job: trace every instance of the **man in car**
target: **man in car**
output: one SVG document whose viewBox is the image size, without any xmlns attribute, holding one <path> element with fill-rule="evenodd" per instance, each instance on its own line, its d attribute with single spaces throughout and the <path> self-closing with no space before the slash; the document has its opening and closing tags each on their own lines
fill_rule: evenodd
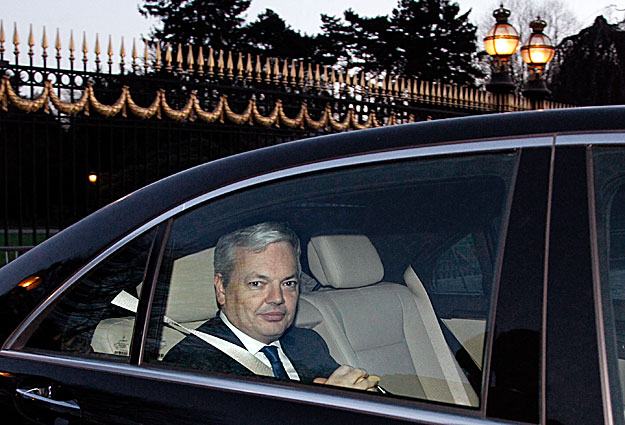
<svg viewBox="0 0 625 425">
<path fill-rule="evenodd" d="M 292 326 L 295 316 L 299 294 L 299 284 L 301 272 L 299 239 L 291 229 L 279 223 L 261 223 L 226 234 L 219 239 L 214 253 L 215 291 L 220 310 L 215 317 L 196 330 L 225 340 L 245 349 L 271 369 L 275 378 L 297 380 L 368 390 L 376 387 L 379 378 L 367 375 L 365 371 L 345 365 L 339 366 L 331 356 L 324 340 L 315 331 Z M 255 375 L 252 371 L 230 356 L 194 335 L 190 335 L 168 352 L 163 361 L 184 367 L 240 375 Z"/>
</svg>

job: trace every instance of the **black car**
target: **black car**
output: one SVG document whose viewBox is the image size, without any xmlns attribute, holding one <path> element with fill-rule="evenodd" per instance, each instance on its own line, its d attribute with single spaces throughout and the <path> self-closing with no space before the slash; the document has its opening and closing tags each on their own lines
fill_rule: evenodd
<svg viewBox="0 0 625 425">
<path fill-rule="evenodd" d="M 624 424 L 625 346 L 625 107 L 605 107 L 503 114 L 426 122 L 317 137 L 253 151 L 199 166 L 152 184 L 94 213 L 0 269 L 0 400 L 2 423 L 85 424 L 375 423 L 472 424 L 507 422 L 551 424 Z M 260 222 L 285 222 L 299 237 L 302 245 L 300 295 L 294 327 L 316 330 L 337 362 L 358 367 L 380 377 L 380 391 L 362 391 L 263 376 L 241 376 L 168 364 L 166 353 L 218 311 L 213 290 L 213 249 L 221 234 Z"/>
</svg>

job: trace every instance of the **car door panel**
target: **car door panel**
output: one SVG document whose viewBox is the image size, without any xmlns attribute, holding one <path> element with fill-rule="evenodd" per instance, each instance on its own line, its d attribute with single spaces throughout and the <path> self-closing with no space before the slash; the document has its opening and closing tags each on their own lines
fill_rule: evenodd
<svg viewBox="0 0 625 425">
<path fill-rule="evenodd" d="M 328 423 L 397 424 L 407 422 L 429 424 L 484 424 L 493 422 L 477 418 L 458 408 L 440 408 L 429 410 L 426 404 L 398 399 L 389 404 L 379 395 L 316 387 L 309 390 L 286 384 L 262 383 L 239 379 L 201 376 L 181 372 L 145 369 L 134 366 L 111 365 L 87 360 L 52 358 L 43 356 L 2 352 L 0 356 L 6 369 L 11 369 L 11 378 L 3 377 L 1 386 L 4 390 L 13 385 L 18 386 L 34 376 L 46 375 L 38 382 L 52 384 L 76 396 L 75 400 L 80 409 L 80 418 L 50 411 L 46 417 L 40 416 L 44 424 L 108 424 L 112 425 L 147 424 L 239 424 L 288 423 L 309 424 Z M 14 398 L 25 417 L 34 418 L 36 408 Z M 92 382 L 100 382 L 98 390 L 93 389 Z"/>
</svg>

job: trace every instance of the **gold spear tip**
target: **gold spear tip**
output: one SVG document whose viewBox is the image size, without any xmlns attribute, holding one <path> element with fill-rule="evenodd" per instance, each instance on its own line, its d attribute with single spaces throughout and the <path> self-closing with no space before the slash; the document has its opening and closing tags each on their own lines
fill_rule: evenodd
<svg viewBox="0 0 625 425">
<path fill-rule="evenodd" d="M 47 37 L 46 28 L 47 27 L 43 26 L 43 32 L 41 45 L 44 50 L 48 48 L 48 41 Z M 0 41 L 4 41 L 2 40 L 0 40 Z"/>
<path fill-rule="evenodd" d="M 55 43 L 55 47 L 57 50 L 61 50 L 61 48 L 60 31 L 58 27 L 57 26 L 56 37 Z"/>
<path fill-rule="evenodd" d="M 20 44 L 18 31 L 17 29 L 17 25 L 18 24 L 14 23 L 13 44 L 17 45 Z"/>
<path fill-rule="evenodd" d="M 86 54 L 88 52 L 88 48 L 86 36 L 86 32 L 84 30 L 83 33 L 82 51 Z"/>
<path fill-rule="evenodd" d="M 34 40 L 32 24 L 30 24 L 29 32 L 29 36 L 28 43 L 31 48 L 35 45 L 35 41 Z"/>
</svg>

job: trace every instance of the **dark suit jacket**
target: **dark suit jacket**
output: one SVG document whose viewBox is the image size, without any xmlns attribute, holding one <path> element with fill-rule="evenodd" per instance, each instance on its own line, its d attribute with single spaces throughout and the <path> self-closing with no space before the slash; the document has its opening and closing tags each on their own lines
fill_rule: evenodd
<svg viewBox="0 0 625 425">
<path fill-rule="evenodd" d="M 299 328 L 291 326 L 280 339 L 281 346 L 297 372 L 302 382 L 310 382 L 317 377 L 327 378 L 339 365 L 331 356 L 324 340 L 314 330 Z M 230 357 L 194 335 L 189 335 L 168 352 L 162 361 L 170 365 L 185 368 L 244 376 L 253 376 L 253 373 Z M 216 336 L 242 347 L 242 343 L 218 316 L 210 320 L 196 330 Z"/>
</svg>

